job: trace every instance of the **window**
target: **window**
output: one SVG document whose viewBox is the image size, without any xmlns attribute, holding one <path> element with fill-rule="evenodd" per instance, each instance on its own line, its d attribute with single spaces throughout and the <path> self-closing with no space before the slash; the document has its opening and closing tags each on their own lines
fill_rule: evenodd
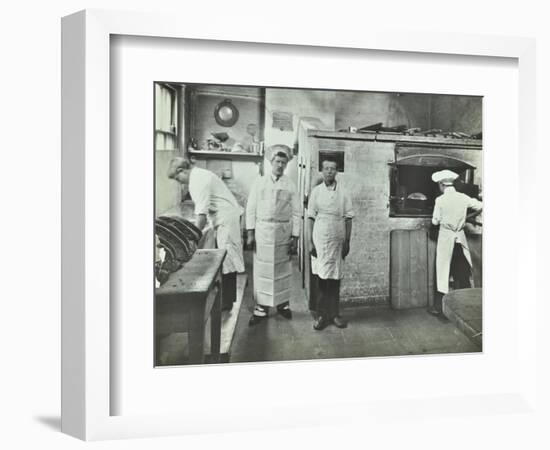
<svg viewBox="0 0 550 450">
<path fill-rule="evenodd" d="M 155 150 L 177 150 L 177 89 L 167 84 L 155 83 Z"/>
<path fill-rule="evenodd" d="M 337 162 L 337 168 L 338 172 L 344 172 L 345 166 L 345 151 L 329 151 L 319 150 L 319 166 L 318 168 L 320 173 L 322 170 L 322 164 L 325 159 L 329 159 Z"/>
</svg>

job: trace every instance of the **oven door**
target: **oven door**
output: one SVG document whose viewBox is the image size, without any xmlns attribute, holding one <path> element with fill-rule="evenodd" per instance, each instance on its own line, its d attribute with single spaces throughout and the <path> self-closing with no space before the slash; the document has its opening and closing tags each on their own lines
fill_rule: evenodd
<svg viewBox="0 0 550 450">
<path fill-rule="evenodd" d="M 435 200 L 440 193 L 437 184 L 431 180 L 432 173 L 445 169 L 452 170 L 460 175 L 455 185 L 458 191 L 463 192 L 472 197 L 477 197 L 479 193 L 479 187 L 473 184 L 475 166 L 469 162 L 457 157 L 461 154 L 455 149 L 451 149 L 415 147 L 396 147 L 394 162 L 389 163 L 390 167 L 390 217 L 432 217 Z"/>
</svg>

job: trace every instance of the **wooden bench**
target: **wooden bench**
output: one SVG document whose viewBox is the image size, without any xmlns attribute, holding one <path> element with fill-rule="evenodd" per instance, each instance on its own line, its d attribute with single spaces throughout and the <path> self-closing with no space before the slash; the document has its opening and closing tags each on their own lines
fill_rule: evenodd
<svg viewBox="0 0 550 450">
<path fill-rule="evenodd" d="M 160 287 L 155 290 L 155 354 L 154 359 L 155 365 L 159 365 L 159 348 L 161 338 L 171 333 L 187 332 L 189 336 L 189 364 L 203 364 L 205 360 L 205 336 L 206 322 L 210 318 L 211 340 L 211 357 L 209 362 L 218 362 L 220 355 L 221 320 L 222 272 L 222 266 L 226 253 L 224 249 L 201 249 L 196 251 L 191 260 L 186 263 L 180 270 L 171 274 L 167 281 Z"/>
</svg>

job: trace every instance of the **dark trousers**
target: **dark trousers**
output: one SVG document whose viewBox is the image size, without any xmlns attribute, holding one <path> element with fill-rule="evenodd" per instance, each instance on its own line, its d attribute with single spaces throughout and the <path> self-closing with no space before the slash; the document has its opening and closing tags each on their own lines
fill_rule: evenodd
<svg viewBox="0 0 550 450">
<path fill-rule="evenodd" d="M 340 280 L 318 278 L 318 284 L 319 290 L 316 311 L 319 316 L 322 316 L 330 320 L 339 315 L 340 287 Z"/>
<path fill-rule="evenodd" d="M 232 273 L 222 274 L 222 288 L 223 292 L 222 305 L 222 309 L 231 309 L 232 305 L 236 300 L 237 291 L 236 287 L 237 273 L 235 272 L 230 272 Z"/>
<path fill-rule="evenodd" d="M 471 287 L 470 279 L 471 273 L 471 268 L 464 255 L 463 249 L 460 244 L 455 244 L 451 261 L 450 270 L 450 274 L 453 278 L 453 289 L 463 289 Z M 442 312 L 442 301 L 444 294 L 436 290 L 434 297 L 434 307 L 437 311 Z"/>
<path fill-rule="evenodd" d="M 453 288 L 458 289 L 471 288 L 470 280 L 471 272 L 471 268 L 464 254 L 462 245 L 458 244 L 455 244 L 451 261 L 450 269 L 450 273 L 453 277 Z"/>
</svg>

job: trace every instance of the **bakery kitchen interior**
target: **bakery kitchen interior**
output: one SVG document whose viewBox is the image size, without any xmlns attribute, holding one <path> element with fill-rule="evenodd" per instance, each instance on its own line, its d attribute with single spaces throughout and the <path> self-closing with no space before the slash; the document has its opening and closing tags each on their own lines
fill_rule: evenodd
<svg viewBox="0 0 550 450">
<path fill-rule="evenodd" d="M 415 93 L 326 90 L 187 83 L 183 82 L 155 82 L 154 123 L 155 228 L 154 295 L 154 360 L 157 367 L 208 364 L 482 352 L 483 339 L 482 318 L 482 192 L 483 181 L 482 98 L 478 96 Z"/>
</svg>

